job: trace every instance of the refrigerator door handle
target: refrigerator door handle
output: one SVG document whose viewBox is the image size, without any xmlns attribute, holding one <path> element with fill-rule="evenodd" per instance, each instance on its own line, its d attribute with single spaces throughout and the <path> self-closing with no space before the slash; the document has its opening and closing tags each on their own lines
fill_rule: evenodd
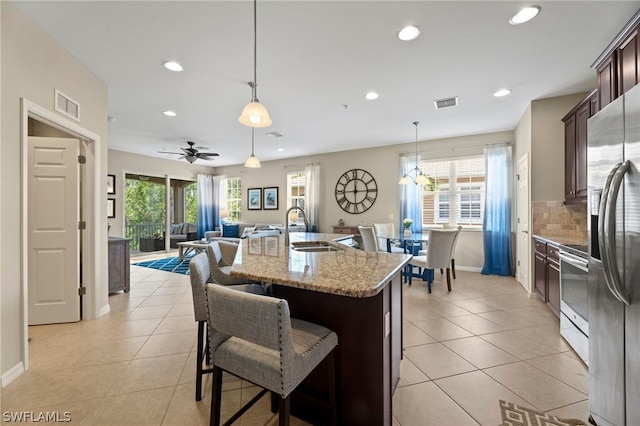
<svg viewBox="0 0 640 426">
<path fill-rule="evenodd" d="M 608 264 L 607 247 L 605 236 L 606 223 L 607 201 L 609 196 L 610 186 L 616 171 L 623 164 L 621 163 L 616 164 L 609 173 L 602 191 L 599 207 L 598 220 L 598 244 L 605 277 L 605 282 L 609 290 L 618 301 L 621 301 L 611 284 L 611 282 L 608 276 L 610 268 Z"/>
<path fill-rule="evenodd" d="M 611 281 L 608 288 L 612 289 L 617 298 L 626 305 L 630 305 L 630 299 L 625 291 L 618 267 L 616 257 L 616 206 L 619 190 L 623 182 L 625 173 L 629 170 L 630 164 L 628 159 L 616 170 L 610 185 L 609 193 L 606 202 L 605 234 L 607 250 L 604 256 L 607 257 L 607 264 L 608 272 L 605 277 L 607 281 Z"/>
</svg>

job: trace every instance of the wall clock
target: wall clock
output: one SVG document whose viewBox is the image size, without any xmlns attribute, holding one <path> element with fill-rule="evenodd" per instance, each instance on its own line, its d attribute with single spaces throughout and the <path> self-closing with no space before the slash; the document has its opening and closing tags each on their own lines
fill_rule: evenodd
<svg viewBox="0 0 640 426">
<path fill-rule="evenodd" d="M 373 176 L 365 170 L 361 169 L 351 169 L 340 176 L 336 185 L 335 192 L 336 200 L 339 206 L 345 211 L 352 214 L 359 214 L 368 210 L 374 203 L 377 197 L 377 184 Z"/>
</svg>

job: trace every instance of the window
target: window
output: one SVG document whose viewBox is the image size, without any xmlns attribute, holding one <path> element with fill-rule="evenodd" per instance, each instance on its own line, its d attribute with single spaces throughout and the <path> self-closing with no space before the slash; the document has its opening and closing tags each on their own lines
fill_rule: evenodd
<svg viewBox="0 0 640 426">
<path fill-rule="evenodd" d="M 184 186 L 184 209 L 185 221 L 191 223 L 197 223 L 197 184 L 195 181 Z"/>
<path fill-rule="evenodd" d="M 306 211 L 305 207 L 306 205 L 305 194 L 306 176 L 305 172 L 298 171 L 296 172 L 291 172 L 287 174 L 287 208 L 297 206 Z M 298 223 L 304 223 L 302 216 L 298 214 Z"/>
<path fill-rule="evenodd" d="M 421 168 L 431 181 L 423 186 L 423 217 L 422 222 L 425 227 L 436 225 L 454 225 L 479 226 L 483 224 L 485 179 L 484 160 L 483 156 L 462 159 L 426 162 L 422 162 Z"/>
<path fill-rule="evenodd" d="M 225 220 L 232 222 L 237 222 L 241 221 L 241 217 L 242 205 L 241 201 L 242 195 L 242 189 L 241 178 L 238 177 L 234 178 L 227 178 L 222 180 L 221 189 L 221 195 L 222 199 L 219 204 L 228 211 L 230 216 Z"/>
</svg>

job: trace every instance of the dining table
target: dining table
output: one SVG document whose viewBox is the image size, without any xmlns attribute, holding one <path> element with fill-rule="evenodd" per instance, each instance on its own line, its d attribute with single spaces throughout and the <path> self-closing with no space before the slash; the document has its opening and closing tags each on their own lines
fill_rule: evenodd
<svg viewBox="0 0 640 426">
<path fill-rule="evenodd" d="M 386 239 L 387 252 L 391 253 L 393 245 L 403 248 L 405 254 L 410 254 L 414 256 L 419 255 L 420 250 L 423 250 L 424 246 L 428 246 L 428 233 L 425 234 L 412 232 L 411 234 L 405 234 L 403 231 L 392 235 L 377 235 L 377 237 Z M 417 274 L 413 272 L 413 267 L 410 263 L 406 263 L 403 273 L 404 281 L 409 283 L 411 282 L 410 277 L 422 278 L 422 273 Z"/>
</svg>

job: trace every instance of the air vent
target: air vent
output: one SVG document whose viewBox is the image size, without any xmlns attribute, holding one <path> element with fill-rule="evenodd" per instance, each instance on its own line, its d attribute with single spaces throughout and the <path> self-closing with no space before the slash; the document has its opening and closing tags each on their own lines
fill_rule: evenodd
<svg viewBox="0 0 640 426">
<path fill-rule="evenodd" d="M 438 109 L 456 106 L 458 103 L 458 97 L 456 96 L 457 97 L 446 98 L 434 101 L 435 108 Z"/>
<path fill-rule="evenodd" d="M 80 108 L 79 103 L 73 100 L 58 90 L 56 88 L 55 93 L 55 110 L 77 121 L 80 121 Z"/>
<path fill-rule="evenodd" d="M 274 131 L 264 134 L 270 136 L 277 138 L 284 136 L 283 135 L 275 131 Z"/>
</svg>

